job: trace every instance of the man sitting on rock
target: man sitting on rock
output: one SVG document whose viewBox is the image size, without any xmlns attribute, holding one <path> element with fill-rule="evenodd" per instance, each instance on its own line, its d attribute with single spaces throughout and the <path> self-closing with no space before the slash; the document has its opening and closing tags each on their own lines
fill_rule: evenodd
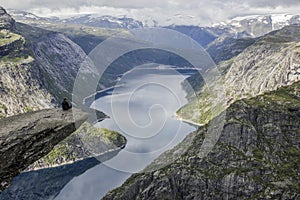
<svg viewBox="0 0 300 200">
<path fill-rule="evenodd" d="M 68 110 L 72 108 L 72 105 L 69 103 L 67 98 L 66 97 L 63 99 L 62 106 L 63 111 L 64 110 Z"/>
</svg>

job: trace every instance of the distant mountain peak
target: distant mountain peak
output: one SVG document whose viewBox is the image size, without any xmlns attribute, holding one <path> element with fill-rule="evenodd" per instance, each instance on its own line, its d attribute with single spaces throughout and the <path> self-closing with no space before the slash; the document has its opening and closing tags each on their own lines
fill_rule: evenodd
<svg viewBox="0 0 300 200">
<path fill-rule="evenodd" d="M 242 32 L 246 32 L 249 36 L 254 37 L 258 37 L 263 35 L 269 32 L 283 28 L 285 26 L 296 24 L 300 24 L 300 15 L 286 14 L 268 14 L 266 15 L 257 15 L 239 16 L 235 17 L 230 20 L 226 22 L 221 22 L 213 25 L 213 28 L 226 29 L 230 30 L 231 33 L 236 33 L 237 35 Z"/>
<path fill-rule="evenodd" d="M 136 28 L 140 28 L 144 26 L 143 23 L 135 19 L 124 16 L 120 16 L 116 17 L 107 15 L 89 14 L 84 14 L 86 15 L 81 15 L 69 18 L 63 19 L 62 22 L 64 23 L 75 24 L 79 24 L 96 27 L 111 28 L 122 28 L 129 29 Z"/>
<path fill-rule="evenodd" d="M 45 17 L 41 17 L 34 14 L 30 12 L 18 10 L 12 9 L 8 9 L 8 13 L 15 19 L 18 21 L 56 21 L 60 18 L 54 17 L 49 18 Z"/>
</svg>

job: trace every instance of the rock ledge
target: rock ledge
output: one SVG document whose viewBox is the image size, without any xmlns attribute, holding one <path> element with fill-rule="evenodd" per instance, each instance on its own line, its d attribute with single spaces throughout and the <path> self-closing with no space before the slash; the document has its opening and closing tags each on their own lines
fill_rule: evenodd
<svg viewBox="0 0 300 200">
<path fill-rule="evenodd" d="M 75 109 L 67 111 L 63 111 L 60 109 L 48 109 L 29 113 L 22 114 L 6 118 L 0 120 L 0 156 L 1 160 L 0 165 L 0 191 L 3 191 L 9 184 L 14 176 L 15 176 L 24 170 L 28 166 L 51 151 L 53 147 L 72 133 L 88 118 L 87 114 Z"/>
</svg>

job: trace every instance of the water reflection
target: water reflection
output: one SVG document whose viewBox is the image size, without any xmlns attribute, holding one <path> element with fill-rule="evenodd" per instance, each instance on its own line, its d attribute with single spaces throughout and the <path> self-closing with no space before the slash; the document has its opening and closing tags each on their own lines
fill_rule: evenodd
<svg viewBox="0 0 300 200">
<path fill-rule="evenodd" d="M 137 68 L 125 74 L 120 81 L 118 86 L 114 90 L 104 91 L 107 95 L 97 94 L 101 97 L 91 105 L 96 109 L 101 110 L 108 114 L 111 118 L 98 123 L 97 126 L 106 128 L 120 132 L 126 137 L 128 142 L 125 148 L 115 157 L 101 164 L 86 172 L 80 176 L 75 178 L 64 188 L 56 199 L 98 199 L 110 190 L 118 186 L 122 183 L 133 173 L 140 171 L 163 152 L 173 147 L 185 138 L 184 137 L 195 129 L 193 126 L 174 119 L 174 113 L 187 102 L 186 95 L 181 86 L 181 82 L 191 74 L 191 70 L 183 70 L 182 74 L 168 66 L 150 65 L 146 65 Z M 92 188 L 98 188 L 93 190 Z"/>
</svg>

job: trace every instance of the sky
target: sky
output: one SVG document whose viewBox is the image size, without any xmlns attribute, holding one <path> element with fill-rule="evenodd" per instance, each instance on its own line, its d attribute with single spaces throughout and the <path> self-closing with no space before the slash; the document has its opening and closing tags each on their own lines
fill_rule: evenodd
<svg viewBox="0 0 300 200">
<path fill-rule="evenodd" d="M 43 16 L 47 17 L 52 16 L 57 16 L 63 18 L 80 14 L 89 14 L 89 13 L 102 15 L 123 16 L 131 17 L 138 20 L 151 22 L 153 20 L 157 21 L 161 25 L 169 25 L 175 22 L 178 24 L 201 25 L 210 25 L 228 20 L 237 16 L 264 14 L 300 14 L 300 0 L 117 0 L 33 0 L 24 0 L 20 1 L 12 0 L 0 0 L 0 5 L 7 9 L 17 9 L 31 12 L 39 16 Z"/>
</svg>

